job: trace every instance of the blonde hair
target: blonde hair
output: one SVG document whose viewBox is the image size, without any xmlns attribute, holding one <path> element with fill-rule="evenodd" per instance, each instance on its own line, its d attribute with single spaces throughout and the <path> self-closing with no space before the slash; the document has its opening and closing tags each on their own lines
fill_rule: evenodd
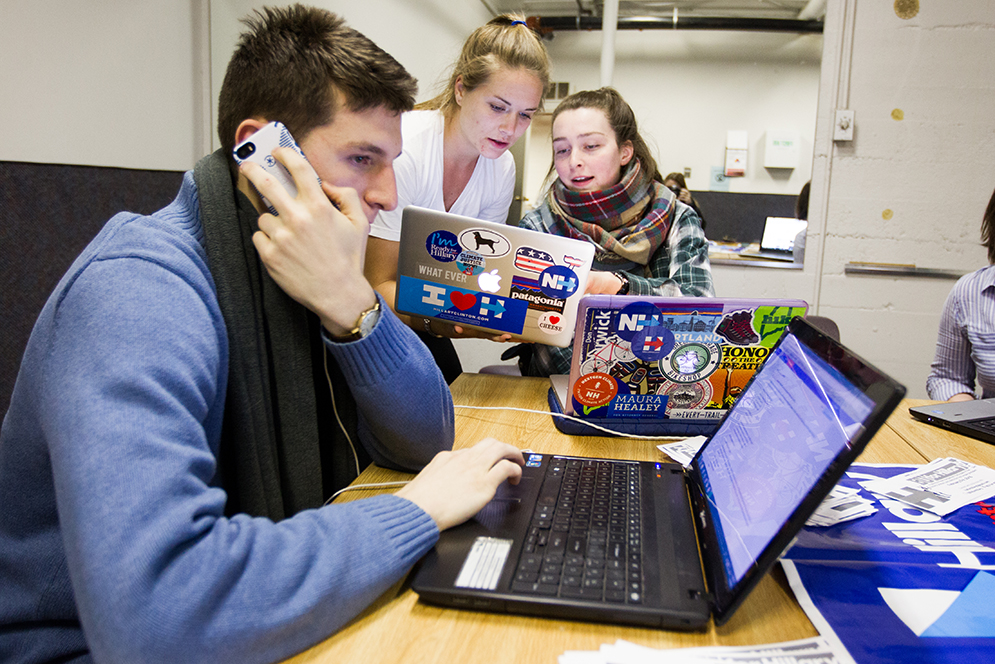
<svg viewBox="0 0 995 664">
<path fill-rule="evenodd" d="M 544 98 L 549 79 L 549 59 L 544 45 L 533 30 L 526 25 L 524 16 L 516 14 L 502 14 L 477 29 L 467 38 L 454 65 L 445 91 L 430 100 L 417 104 L 415 109 L 439 109 L 447 117 L 452 117 L 458 112 L 459 106 L 456 99 L 455 88 L 457 80 L 461 78 L 464 89 L 468 92 L 486 83 L 490 76 L 503 67 L 526 70 L 535 74 L 540 81 Z"/>
</svg>

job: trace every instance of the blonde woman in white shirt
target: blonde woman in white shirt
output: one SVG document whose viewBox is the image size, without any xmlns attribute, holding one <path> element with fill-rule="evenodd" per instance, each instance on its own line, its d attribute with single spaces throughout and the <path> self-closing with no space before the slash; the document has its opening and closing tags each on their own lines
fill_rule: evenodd
<svg viewBox="0 0 995 664">
<path fill-rule="evenodd" d="M 394 163 L 398 200 L 395 210 L 381 211 L 373 223 L 367 245 L 365 273 L 372 286 L 392 305 L 395 299 L 402 208 L 410 204 L 505 224 L 515 184 L 515 163 L 508 149 L 523 135 L 540 106 L 550 73 L 545 47 L 520 15 L 501 15 L 475 31 L 464 44 L 444 92 L 402 116 L 403 153 Z M 433 353 L 448 382 L 452 383 L 461 371 L 460 362 L 449 338 L 476 335 L 460 327 L 402 315 L 401 319 L 415 330 Z"/>
</svg>

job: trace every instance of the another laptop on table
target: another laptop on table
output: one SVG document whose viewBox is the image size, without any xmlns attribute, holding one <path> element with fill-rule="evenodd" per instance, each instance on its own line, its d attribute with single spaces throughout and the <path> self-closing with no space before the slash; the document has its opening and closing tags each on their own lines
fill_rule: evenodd
<svg viewBox="0 0 995 664">
<path fill-rule="evenodd" d="M 711 616 L 717 625 L 726 622 L 783 551 L 902 398 L 906 389 L 799 318 L 795 318 L 751 383 L 686 469 L 674 463 L 625 461 L 528 453 L 521 483 L 502 485 L 494 499 L 469 522 L 442 533 L 437 545 L 418 564 L 411 585 L 424 601 L 440 605 L 505 613 L 688 629 L 704 628 Z"/>
<path fill-rule="evenodd" d="M 584 293 L 595 250 L 591 243 L 408 205 L 403 211 L 399 251 L 398 280 L 395 307 L 398 312 L 482 330 L 495 334 L 509 333 L 524 340 L 562 347 L 568 346 L 572 339 L 578 303 Z"/>
<path fill-rule="evenodd" d="M 785 261 L 793 261 L 793 250 L 795 238 L 800 231 L 807 228 L 807 221 L 786 217 L 767 217 L 759 247 L 759 251 L 753 252 L 742 252 L 742 256 L 752 256 Z"/>
<path fill-rule="evenodd" d="M 995 399 L 986 399 L 957 402 L 946 402 L 909 408 L 911 415 L 919 420 L 989 443 L 995 444 Z"/>
<path fill-rule="evenodd" d="M 666 436 L 710 435 L 773 348 L 793 317 L 806 315 L 807 303 L 796 299 L 603 296 L 586 296 L 579 305 L 570 376 L 551 377 L 553 387 L 549 396 L 551 411 L 564 413 L 621 433 Z M 604 431 L 573 420 L 554 418 L 557 428 L 566 433 L 582 435 L 604 435 Z"/>
</svg>

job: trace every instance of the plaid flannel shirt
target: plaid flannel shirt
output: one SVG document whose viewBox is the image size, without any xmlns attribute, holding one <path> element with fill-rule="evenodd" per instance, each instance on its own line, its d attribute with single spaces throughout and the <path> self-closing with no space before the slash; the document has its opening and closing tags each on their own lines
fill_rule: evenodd
<svg viewBox="0 0 995 664">
<path fill-rule="evenodd" d="M 714 290 L 708 255 L 708 245 L 698 216 L 694 209 L 680 202 L 675 202 L 675 220 L 672 224 L 666 240 L 652 257 L 646 268 L 651 276 L 644 276 L 642 266 L 635 265 L 625 270 L 630 281 L 629 295 L 684 296 L 714 297 Z M 562 348 L 532 343 L 533 352 L 527 375 L 540 376 L 569 373 L 572 355 L 572 347 Z M 520 227 L 549 233 L 553 221 L 548 205 L 544 204 L 525 216 L 519 223 Z M 618 271 L 619 267 L 602 265 L 596 259 L 592 269 L 599 271 Z"/>
</svg>

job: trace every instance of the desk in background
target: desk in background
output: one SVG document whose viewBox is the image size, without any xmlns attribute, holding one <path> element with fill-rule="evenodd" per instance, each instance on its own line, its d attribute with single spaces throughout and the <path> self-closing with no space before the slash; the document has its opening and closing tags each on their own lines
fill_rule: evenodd
<svg viewBox="0 0 995 664">
<path fill-rule="evenodd" d="M 421 603 L 405 581 L 397 584 L 336 635 L 289 661 L 298 664 L 320 662 L 388 662 L 408 664 L 444 662 L 475 663 L 554 663 L 565 650 L 597 650 L 601 644 L 623 639 L 654 648 L 717 645 L 755 645 L 816 636 L 816 631 L 793 598 L 779 566 L 760 583 L 726 625 L 717 628 L 712 624 L 705 632 L 685 632 L 485 613 L 435 607 Z M 491 406 L 537 410 L 543 414 L 525 413 L 509 410 L 456 410 L 456 448 L 467 447 L 488 435 L 537 452 L 641 460 L 665 459 L 652 441 L 598 437 L 567 436 L 554 429 L 545 397 L 550 382 L 546 379 L 465 373 L 451 386 L 456 405 Z M 859 462 L 923 464 L 939 456 L 952 456 L 995 467 L 995 447 L 912 420 L 907 407 L 921 402 L 903 402 L 867 447 Z M 371 466 L 355 482 L 364 483 L 410 478 L 404 474 Z M 345 493 L 339 501 L 371 496 L 375 492 L 357 491 Z"/>
</svg>

